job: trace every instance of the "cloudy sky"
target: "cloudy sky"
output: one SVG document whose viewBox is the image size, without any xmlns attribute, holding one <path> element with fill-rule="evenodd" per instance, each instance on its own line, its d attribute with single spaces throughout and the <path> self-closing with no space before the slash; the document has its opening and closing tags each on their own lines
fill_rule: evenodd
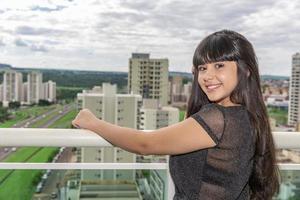
<svg viewBox="0 0 300 200">
<path fill-rule="evenodd" d="M 291 71 L 291 56 L 296 52 L 300 52 L 300 1 L 294 0 L 209 0 L 184 0 L 180 1 L 168 0 L 153 1 L 149 0 L 105 0 L 101 1 L 77 0 L 50 0 L 46 1 L 30 0 L 22 1 L 18 0 L 0 1 L 0 63 L 6 63 L 16 67 L 73 69 L 105 71 L 128 71 L 128 60 L 132 52 L 143 52 L 150 53 L 152 58 L 169 58 L 169 71 L 190 72 L 194 50 L 199 42 L 208 34 L 221 29 L 231 29 L 239 32 L 246 36 L 253 44 L 259 60 L 261 74 L 284 75 L 289 76 Z"/>
</svg>

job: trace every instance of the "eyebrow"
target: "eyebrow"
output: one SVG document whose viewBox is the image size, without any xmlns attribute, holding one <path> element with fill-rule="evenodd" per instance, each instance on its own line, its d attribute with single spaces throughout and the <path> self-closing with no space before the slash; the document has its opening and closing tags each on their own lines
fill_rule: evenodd
<svg viewBox="0 0 300 200">
<path fill-rule="evenodd" d="M 207 65 L 205 64 L 200 64 L 202 65 L 198 65 L 197 68 L 198 70 L 199 67 L 203 67 Z"/>
</svg>

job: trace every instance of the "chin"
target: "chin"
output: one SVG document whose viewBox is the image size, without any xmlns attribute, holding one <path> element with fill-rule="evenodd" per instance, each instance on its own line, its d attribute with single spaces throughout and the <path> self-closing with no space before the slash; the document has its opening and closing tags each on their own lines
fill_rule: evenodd
<svg viewBox="0 0 300 200">
<path fill-rule="evenodd" d="M 223 99 L 221 98 L 208 98 L 210 102 L 214 103 L 218 103 L 223 101 Z"/>
</svg>

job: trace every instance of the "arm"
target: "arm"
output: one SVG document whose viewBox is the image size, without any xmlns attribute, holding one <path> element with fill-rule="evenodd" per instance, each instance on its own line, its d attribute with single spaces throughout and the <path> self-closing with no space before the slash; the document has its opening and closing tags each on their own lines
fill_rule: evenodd
<svg viewBox="0 0 300 200">
<path fill-rule="evenodd" d="M 119 147 L 127 151 L 138 154 L 143 154 L 143 149 L 145 149 L 145 142 L 144 137 L 146 133 L 142 131 L 130 128 L 118 126 L 107 122 L 106 121 L 97 119 L 94 124 L 95 125 L 92 125 L 90 130 L 96 133 L 108 141 L 115 146 Z"/>
<path fill-rule="evenodd" d="M 146 133 L 142 131 L 130 128 L 122 127 L 97 119 L 89 110 L 85 109 L 80 112 L 72 123 L 75 126 L 88 129 L 96 133 L 114 145 L 131 152 L 144 155 L 167 155 L 187 153 L 192 151 L 212 147 L 216 145 L 209 135 L 206 132 L 193 118 L 189 118 L 183 121 L 161 129 Z"/>
</svg>

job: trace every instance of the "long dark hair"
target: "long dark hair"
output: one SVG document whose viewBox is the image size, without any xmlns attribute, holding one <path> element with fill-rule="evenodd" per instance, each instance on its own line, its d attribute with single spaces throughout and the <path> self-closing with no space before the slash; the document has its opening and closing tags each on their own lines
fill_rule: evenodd
<svg viewBox="0 0 300 200">
<path fill-rule="evenodd" d="M 195 113 L 204 105 L 210 103 L 210 101 L 199 85 L 198 80 L 198 66 L 207 63 L 222 61 L 235 61 L 238 68 L 238 84 L 231 94 L 229 99 L 234 103 L 244 105 L 248 111 L 251 124 L 255 132 L 256 141 L 253 170 L 249 182 L 251 193 L 251 199 L 268 200 L 279 191 L 279 171 L 276 164 L 275 149 L 267 112 L 263 99 L 261 90 L 259 72 L 257 59 L 252 45 L 246 38 L 237 32 L 227 30 L 223 30 L 214 33 L 203 39 L 196 49 L 193 58 L 193 75 L 192 94 L 189 99 L 187 109 L 187 113 L 186 117 L 188 117 Z"/>
</svg>

